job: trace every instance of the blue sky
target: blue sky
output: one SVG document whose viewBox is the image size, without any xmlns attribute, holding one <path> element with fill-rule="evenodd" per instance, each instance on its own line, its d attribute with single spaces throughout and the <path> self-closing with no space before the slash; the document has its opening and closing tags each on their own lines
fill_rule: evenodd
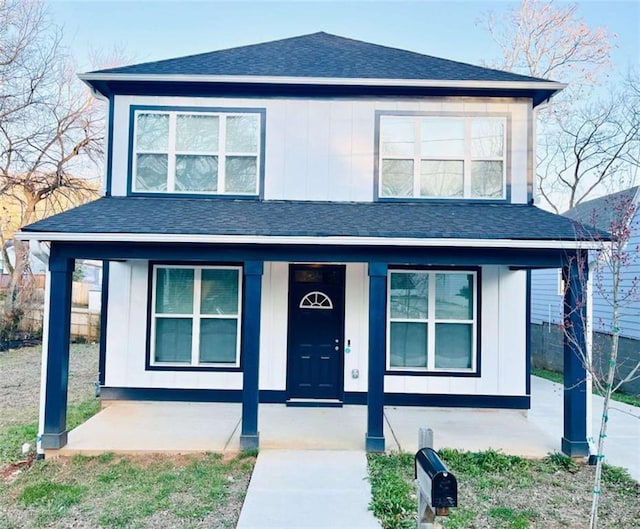
<svg viewBox="0 0 640 529">
<path fill-rule="evenodd" d="M 50 0 L 49 9 L 54 22 L 64 26 L 64 40 L 78 60 L 83 71 L 89 69 L 89 49 L 105 51 L 121 48 L 134 63 L 192 54 L 321 31 L 475 64 L 497 58 L 499 51 L 484 28 L 477 24 L 478 18 L 487 11 L 501 12 L 515 3 L 506 1 L 383 1 L 365 0 L 346 2 L 332 0 L 284 2 L 267 0 L 251 1 L 150 1 Z M 590 26 L 603 26 L 618 35 L 612 61 L 617 72 L 623 72 L 640 62 L 640 0 L 578 1 L 580 14 Z"/>
</svg>

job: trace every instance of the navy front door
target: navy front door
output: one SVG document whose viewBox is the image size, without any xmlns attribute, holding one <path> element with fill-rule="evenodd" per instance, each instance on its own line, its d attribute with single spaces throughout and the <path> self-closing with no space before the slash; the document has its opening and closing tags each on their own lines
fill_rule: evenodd
<svg viewBox="0 0 640 529">
<path fill-rule="evenodd" d="M 343 387 L 343 360 L 345 266 L 291 265 L 289 283 L 288 361 L 287 385 L 289 398 L 334 399 L 342 399 Z"/>
</svg>

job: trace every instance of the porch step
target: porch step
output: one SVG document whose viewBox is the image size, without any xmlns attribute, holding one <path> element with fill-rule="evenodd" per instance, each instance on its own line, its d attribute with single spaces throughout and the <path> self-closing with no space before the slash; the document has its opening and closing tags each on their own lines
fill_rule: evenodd
<svg viewBox="0 0 640 529">
<path fill-rule="evenodd" d="M 336 399 L 318 399 L 296 398 L 291 398 L 286 401 L 286 405 L 289 407 L 343 407 L 343 401 Z"/>
</svg>

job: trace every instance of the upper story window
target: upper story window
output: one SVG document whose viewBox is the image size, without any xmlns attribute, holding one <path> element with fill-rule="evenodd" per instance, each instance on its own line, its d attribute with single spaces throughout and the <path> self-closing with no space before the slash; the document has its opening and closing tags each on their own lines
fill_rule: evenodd
<svg viewBox="0 0 640 529">
<path fill-rule="evenodd" d="M 506 194 L 506 117 L 469 117 L 394 115 L 382 115 L 380 119 L 378 193 L 380 198 L 416 198 L 505 200 Z"/>
<path fill-rule="evenodd" d="M 132 164 L 132 191 L 146 193 L 174 193 L 228 195 L 259 195 L 261 147 L 261 114 L 257 112 L 228 112 L 136 110 L 134 114 L 134 124 Z"/>
</svg>

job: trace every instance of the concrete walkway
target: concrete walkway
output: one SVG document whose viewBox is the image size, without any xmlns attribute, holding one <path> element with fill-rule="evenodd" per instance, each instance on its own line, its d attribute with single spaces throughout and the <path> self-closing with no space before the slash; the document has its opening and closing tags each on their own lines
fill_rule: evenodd
<svg viewBox="0 0 640 529">
<path fill-rule="evenodd" d="M 379 529 L 380 525 L 368 509 L 370 498 L 370 486 L 367 477 L 367 461 L 364 451 L 344 450 L 263 450 L 259 454 L 236 529 L 298 529 L 302 527 L 309 529 Z"/>
<path fill-rule="evenodd" d="M 626 468 L 635 480 L 640 481 L 640 408 L 614 401 L 610 404 L 608 429 L 604 452 L 605 461 L 609 464 Z M 563 407 L 563 386 L 534 376 L 532 380 L 532 406 L 528 413 L 528 422 L 539 429 L 545 431 L 557 444 L 562 435 L 563 427 L 562 405 Z M 592 435 L 595 440 L 598 436 L 604 401 L 602 397 L 594 395 L 592 402 Z M 559 451 L 559 445 L 553 449 Z"/>
</svg>

